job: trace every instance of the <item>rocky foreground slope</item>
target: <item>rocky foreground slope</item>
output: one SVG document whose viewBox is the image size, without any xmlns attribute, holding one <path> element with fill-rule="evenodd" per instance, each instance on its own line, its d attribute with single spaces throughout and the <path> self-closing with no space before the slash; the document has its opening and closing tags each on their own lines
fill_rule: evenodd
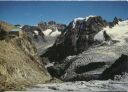
<svg viewBox="0 0 128 92">
<path fill-rule="evenodd" d="M 51 77 L 47 71 L 44 66 L 40 61 L 40 59 L 37 55 L 37 50 L 33 43 L 32 42 L 31 38 L 24 32 L 18 35 L 12 35 L 7 32 L 4 31 L 3 26 L 0 26 L 1 28 L 0 32 L 1 34 L 4 32 L 6 33 L 4 38 L 0 40 L 0 90 L 21 90 L 20 88 L 24 87 L 25 85 L 29 85 L 41 83 L 44 83 L 50 80 L 51 78 Z"/>
</svg>

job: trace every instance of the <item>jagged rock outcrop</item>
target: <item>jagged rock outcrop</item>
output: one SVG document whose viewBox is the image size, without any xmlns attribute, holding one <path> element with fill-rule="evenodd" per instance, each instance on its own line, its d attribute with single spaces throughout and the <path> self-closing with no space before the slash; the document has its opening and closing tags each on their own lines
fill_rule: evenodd
<svg viewBox="0 0 128 92">
<path fill-rule="evenodd" d="M 51 28 L 51 29 L 54 28 L 52 29 L 56 28 L 60 31 L 63 31 L 66 27 L 66 25 L 64 24 L 54 22 L 56 21 L 52 21 L 44 22 L 42 21 L 38 23 L 38 27 L 43 31 L 44 31 Z"/>
<path fill-rule="evenodd" d="M 42 30 L 46 30 L 47 28 L 47 23 L 42 21 L 38 23 L 38 27 Z"/>
<path fill-rule="evenodd" d="M 115 17 L 113 21 L 111 22 L 109 22 L 109 27 L 114 27 L 114 25 L 118 24 L 119 21 L 123 21 L 121 20 L 123 19 Z"/>
<path fill-rule="evenodd" d="M 54 45 L 50 48 L 48 50 L 43 56 L 42 54 L 42 58 L 44 55 L 44 57 L 48 57 L 50 61 L 58 62 L 62 60 L 66 57 L 70 55 L 72 55 L 80 53 L 85 50 L 87 50 L 87 49 L 95 44 L 96 44 L 94 40 L 94 36 L 105 27 L 109 24 L 99 16 L 94 16 L 96 17 L 90 17 L 87 19 L 81 18 L 77 18 L 73 20 L 75 21 L 72 21 L 62 33 L 57 39 Z"/>
<path fill-rule="evenodd" d="M 111 79 L 115 79 L 113 78 L 117 75 L 122 75 L 126 73 L 128 73 L 128 56 L 123 54 L 122 54 L 120 58 L 115 61 L 111 66 L 104 71 L 103 72 L 100 77 L 100 79 L 104 80 Z"/>
<path fill-rule="evenodd" d="M 27 34 L 34 40 L 38 40 L 37 41 L 41 39 L 43 43 L 43 41 L 45 41 L 44 35 L 40 28 L 39 28 L 35 26 L 30 26 L 26 25 L 22 27 L 23 32 L 29 33 Z M 32 38 L 32 37 L 33 37 L 34 38 Z"/>
</svg>

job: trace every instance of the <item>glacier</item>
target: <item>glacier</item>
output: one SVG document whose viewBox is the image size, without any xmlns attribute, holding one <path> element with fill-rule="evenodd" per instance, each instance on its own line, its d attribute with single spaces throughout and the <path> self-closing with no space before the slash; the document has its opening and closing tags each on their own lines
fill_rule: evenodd
<svg viewBox="0 0 128 92">
<path fill-rule="evenodd" d="M 104 69 L 107 68 L 117 59 L 123 54 L 128 55 L 128 20 L 126 20 L 120 22 L 113 27 L 112 28 L 106 27 L 105 28 L 95 35 L 95 40 L 99 40 L 104 42 L 103 31 L 107 31 L 106 32 L 113 40 L 117 40 L 118 42 L 115 43 L 110 45 L 106 44 L 107 45 L 95 45 L 95 46 L 88 49 L 88 50 L 81 53 L 79 55 L 69 56 L 67 58 L 69 61 L 76 57 L 78 58 L 74 60 L 68 68 L 65 73 L 65 74 L 60 78 L 65 79 L 71 78 L 77 75 L 75 71 L 74 71 L 77 66 L 86 65 L 92 62 L 104 62 L 108 64 L 104 67 L 103 67 Z M 37 91 L 56 92 L 64 92 L 69 91 L 78 92 L 87 92 L 104 91 L 128 91 L 128 74 L 127 74 L 120 80 L 99 80 L 81 81 L 70 82 L 58 83 L 42 84 L 34 85 L 25 89 L 28 91 Z M 88 73 L 95 74 L 99 74 L 104 71 L 103 70 L 99 68 L 98 70 L 86 72 L 86 74 L 90 74 Z M 84 18 L 79 18 L 82 19 Z"/>
</svg>

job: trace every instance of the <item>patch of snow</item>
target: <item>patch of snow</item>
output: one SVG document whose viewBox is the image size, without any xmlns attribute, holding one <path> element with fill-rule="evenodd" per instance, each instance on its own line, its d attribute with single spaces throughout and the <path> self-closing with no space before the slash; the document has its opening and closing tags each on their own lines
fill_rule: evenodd
<svg viewBox="0 0 128 92">
<path fill-rule="evenodd" d="M 86 17 L 86 21 L 91 17 L 97 17 L 93 15 L 90 15 Z"/>
<path fill-rule="evenodd" d="M 76 22 L 79 20 L 84 20 L 86 18 L 79 17 L 77 18 L 75 18 L 73 22 L 73 28 L 75 28 Z"/>
<path fill-rule="evenodd" d="M 105 40 L 103 32 L 105 31 L 103 30 L 99 32 L 94 36 L 94 40 L 100 41 L 100 42 Z"/>
<path fill-rule="evenodd" d="M 37 35 L 39 35 L 39 32 L 36 30 L 33 32 Z"/>
<path fill-rule="evenodd" d="M 72 59 L 76 57 L 76 55 L 72 55 L 74 56 L 68 56 L 67 58 L 68 60 Z"/>
<path fill-rule="evenodd" d="M 18 27 L 21 29 L 22 29 L 23 26 Z"/>
<path fill-rule="evenodd" d="M 51 66 L 54 66 L 54 62 L 52 63 L 47 63 L 49 64 L 45 65 L 45 68 L 47 68 Z"/>
<path fill-rule="evenodd" d="M 45 36 L 48 36 L 55 37 L 61 34 L 61 31 L 60 33 L 56 27 L 55 31 L 51 30 L 53 29 L 48 29 L 44 31 L 43 32 Z"/>
<path fill-rule="evenodd" d="M 43 32 L 45 36 L 49 36 L 52 31 L 51 29 L 48 29 L 44 31 Z"/>
<path fill-rule="evenodd" d="M 60 33 L 56 27 L 56 30 L 49 35 L 53 37 L 60 35 L 61 33 L 61 31 Z"/>
</svg>

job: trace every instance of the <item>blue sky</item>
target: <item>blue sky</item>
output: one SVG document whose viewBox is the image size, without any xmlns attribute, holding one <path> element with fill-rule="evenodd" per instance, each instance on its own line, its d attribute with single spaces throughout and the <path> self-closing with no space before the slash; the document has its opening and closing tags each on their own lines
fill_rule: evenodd
<svg viewBox="0 0 128 92">
<path fill-rule="evenodd" d="M 100 2 L 94 1 L 90 1 L 92 2 L 86 1 L 80 1 L 82 2 L 76 1 L 60 1 L 62 2 L 56 1 L 47 1 L 43 2 L 39 1 L 0 1 L 0 20 L 8 21 L 9 23 L 16 24 L 29 24 L 33 25 L 38 23 L 41 19 L 44 21 L 54 20 L 60 23 L 63 23 L 68 24 L 73 19 L 77 17 L 84 17 L 90 15 L 97 15 L 101 16 L 105 19 L 109 21 L 113 21 L 111 20 L 116 16 L 124 19 L 128 18 L 128 2 L 126 1 L 98 1 Z"/>
</svg>

